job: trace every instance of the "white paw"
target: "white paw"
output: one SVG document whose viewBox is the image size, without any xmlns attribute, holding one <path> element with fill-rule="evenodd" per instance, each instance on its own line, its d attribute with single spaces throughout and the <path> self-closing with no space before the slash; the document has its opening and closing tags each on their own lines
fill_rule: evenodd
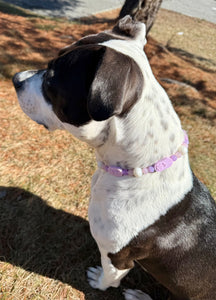
<svg viewBox="0 0 216 300">
<path fill-rule="evenodd" d="M 124 294 L 126 300 L 152 300 L 152 298 L 145 293 L 141 292 L 143 291 L 137 290 L 128 289 L 126 290 L 125 290 L 123 294 Z"/>
<path fill-rule="evenodd" d="M 87 271 L 87 273 L 88 281 L 91 287 L 96 289 L 105 290 L 107 289 L 107 286 L 104 286 L 102 283 L 103 275 L 103 271 L 102 267 L 98 266 L 96 267 L 90 267 Z"/>
</svg>

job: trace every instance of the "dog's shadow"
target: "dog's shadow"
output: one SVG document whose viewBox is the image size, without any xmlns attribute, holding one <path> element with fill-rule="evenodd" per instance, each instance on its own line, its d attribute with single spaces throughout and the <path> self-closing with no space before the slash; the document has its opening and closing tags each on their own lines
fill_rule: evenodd
<svg viewBox="0 0 216 300">
<path fill-rule="evenodd" d="M 89 286 L 86 279 L 86 270 L 88 267 L 100 264 L 100 255 L 95 242 L 91 236 L 88 222 L 82 218 L 50 206 L 41 198 L 31 193 L 19 188 L 7 187 L 0 187 L 0 260 L 19 266 L 26 270 L 40 274 L 60 281 L 68 284 L 84 293 L 86 300 L 103 299 L 123 299 L 121 294 L 124 287 L 144 289 L 156 299 L 164 300 L 167 299 L 167 292 L 159 286 L 147 275 L 136 268 L 131 272 L 123 282 L 119 289 L 109 289 L 105 292 L 93 291 Z"/>
</svg>

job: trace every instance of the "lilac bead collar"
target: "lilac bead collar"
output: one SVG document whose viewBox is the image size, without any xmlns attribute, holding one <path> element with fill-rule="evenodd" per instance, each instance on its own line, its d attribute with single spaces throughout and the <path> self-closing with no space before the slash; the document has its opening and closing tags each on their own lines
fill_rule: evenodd
<svg viewBox="0 0 216 300">
<path fill-rule="evenodd" d="M 108 166 L 102 162 L 98 162 L 98 167 L 102 169 L 106 172 L 112 175 L 117 177 L 130 176 L 141 177 L 146 174 L 150 173 L 161 172 L 168 168 L 172 166 L 173 162 L 174 162 L 179 158 L 185 154 L 186 154 L 188 150 L 189 140 L 186 131 L 184 131 L 184 140 L 183 142 L 177 151 L 177 152 L 170 156 L 162 159 L 150 166 L 144 168 L 124 169 L 120 168 L 122 167 L 112 166 Z"/>
</svg>

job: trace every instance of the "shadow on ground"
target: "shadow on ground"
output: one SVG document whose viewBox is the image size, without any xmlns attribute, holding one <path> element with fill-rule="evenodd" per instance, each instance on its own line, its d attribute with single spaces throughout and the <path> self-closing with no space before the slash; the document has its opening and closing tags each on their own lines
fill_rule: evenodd
<svg viewBox="0 0 216 300">
<path fill-rule="evenodd" d="M 7 2 L 14 5 L 19 6 L 26 9 L 31 9 L 50 10 L 62 10 L 63 8 L 66 9 L 69 7 L 72 9 L 76 8 L 81 2 L 82 1 L 76 0 L 45 0 L 47 1 L 41 0 L 30 0 L 32 1 L 26 0 L 7 0 Z"/>
<path fill-rule="evenodd" d="M 6 1 L 0 0 L 0 10 L 5 13 L 19 15 L 27 17 L 35 16 L 39 14 L 42 18 L 45 17 L 55 17 L 59 18 L 60 17 L 72 19 L 77 8 L 82 10 L 83 4 L 82 0 L 46 0 L 48 1 L 40 0 L 8 0 Z"/>
<path fill-rule="evenodd" d="M 76 17 L 76 13 L 74 14 L 75 10 L 80 7 L 82 8 L 83 4 L 82 0 L 50 0 L 46 1 L 40 0 L 31 0 L 33 1 L 25 0 L 10 0 L 4 1 L 0 0 L 0 11 L 9 14 L 13 15 L 17 15 L 25 17 L 38 17 L 42 18 L 46 16 L 51 17 L 67 18 L 69 20 L 77 23 L 89 25 L 93 24 L 97 24 L 110 23 L 114 25 L 118 20 L 115 18 L 110 18 L 98 17 L 91 15 L 84 17 Z"/>
<path fill-rule="evenodd" d="M 111 18 L 99 17 L 92 15 L 90 16 L 78 18 L 75 18 L 72 20 L 81 24 L 90 25 L 98 24 L 102 24 L 106 23 L 111 25 L 114 26 L 118 20 L 118 18 Z"/>
<path fill-rule="evenodd" d="M 213 73 L 216 71 L 210 69 L 208 66 L 216 67 L 216 63 L 214 60 L 205 58 L 191 53 L 182 49 L 173 47 L 167 47 L 168 50 L 173 53 L 184 59 L 186 61 L 193 64 L 193 65 L 197 65 L 197 62 L 199 68 L 206 72 Z"/>
<path fill-rule="evenodd" d="M 88 285 L 85 274 L 88 267 L 100 264 L 100 258 L 98 250 L 89 230 L 89 224 L 85 219 L 51 207 L 42 199 L 35 195 L 19 188 L 13 187 L 0 187 L 0 260 L 21 267 L 26 270 L 40 274 L 47 277 L 59 280 L 70 285 L 78 290 L 84 292 L 86 300 L 92 300 L 99 299 L 108 300 L 123 299 L 121 295 L 123 288 L 137 288 L 142 289 L 151 294 L 155 300 L 163 300 L 167 299 L 167 292 L 154 282 L 155 281 L 137 267 L 124 279 L 120 289 L 110 289 L 105 292 L 96 291 L 91 289 Z"/>
<path fill-rule="evenodd" d="M 7 14 L 23 16 L 24 17 L 31 17 L 34 15 L 17 6 L 11 4 L 4 1 L 0 0 L 0 11 Z"/>
</svg>

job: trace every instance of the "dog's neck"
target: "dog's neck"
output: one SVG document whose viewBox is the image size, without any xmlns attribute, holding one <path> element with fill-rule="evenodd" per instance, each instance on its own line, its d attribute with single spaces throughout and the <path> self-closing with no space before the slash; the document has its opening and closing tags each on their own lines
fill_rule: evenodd
<svg viewBox="0 0 216 300">
<path fill-rule="evenodd" d="M 107 120 L 99 122 L 93 121 L 80 129 L 70 125 L 65 124 L 66 129 L 81 140 L 85 141 L 96 149 L 96 154 L 97 160 L 101 161 L 107 165 L 112 165 L 124 168 L 147 167 L 161 159 L 175 153 L 184 140 L 184 134 L 182 130 L 180 121 L 166 93 L 157 81 L 152 73 L 148 60 L 143 50 L 139 45 L 133 44 L 124 41 L 114 40 L 103 44 L 133 58 L 139 66 L 144 78 L 143 92 L 140 98 L 129 111 L 125 117 L 115 116 Z"/>
<path fill-rule="evenodd" d="M 184 134 L 183 134 L 180 121 L 165 91 L 156 80 L 152 72 L 147 58 L 142 48 L 135 45 L 129 45 L 123 41 L 111 41 L 104 44 L 131 57 L 137 62 L 143 75 L 144 81 L 144 86 L 142 95 L 138 102 L 133 107 L 126 117 L 114 117 L 109 120 L 109 133 L 108 140 L 101 146 L 96 148 L 97 159 L 102 161 L 108 165 L 116 165 L 125 168 L 145 167 L 150 165 L 162 158 L 173 154 L 178 148 L 184 140 Z"/>
<path fill-rule="evenodd" d="M 184 136 L 179 119 L 176 114 L 166 94 L 160 85 L 155 80 L 155 86 L 151 90 L 146 87 L 142 96 L 142 98 L 132 109 L 125 118 L 113 117 L 109 122 L 109 133 L 107 141 L 102 145 L 96 148 L 96 153 L 97 159 L 104 162 L 105 164 L 119 166 L 124 168 L 147 167 L 161 159 L 175 153 L 184 140 Z M 158 93 L 157 89 L 161 89 Z"/>
<path fill-rule="evenodd" d="M 102 168 L 98 168 L 92 182 L 92 186 L 97 185 L 96 178 L 100 178 L 99 183 L 100 185 L 99 192 L 93 190 L 92 195 L 92 199 L 96 199 L 96 203 L 101 205 L 96 214 L 106 211 L 100 207 L 113 207 L 109 212 L 112 216 L 110 219 L 115 220 L 117 211 L 121 211 L 120 218 L 118 213 L 118 225 L 120 222 L 121 232 L 116 238 L 115 234 L 111 236 L 109 241 L 105 243 L 105 247 L 111 252 L 117 252 L 143 229 L 153 224 L 160 216 L 164 214 L 174 205 L 181 201 L 186 193 L 192 189 L 192 177 L 189 166 L 188 155 L 186 154 L 179 159 L 167 170 L 150 174 L 146 174 L 138 178 L 137 177 L 127 176 L 117 178 L 104 171 Z M 184 140 L 184 133 L 181 127 L 181 123 L 172 106 L 169 99 L 160 86 L 152 83 L 152 89 L 146 88 L 139 102 L 137 102 L 125 118 L 115 117 L 109 120 L 109 133 L 108 138 L 103 145 L 96 148 L 96 152 L 97 160 L 102 161 L 108 166 L 118 166 L 124 169 L 143 168 L 151 165 L 163 158 L 171 155 L 175 153 Z M 101 239 L 103 246 L 104 240 L 104 234 L 102 230 Z M 111 187 L 107 193 L 106 190 L 107 186 Z M 111 224 L 115 229 L 115 221 Z M 134 209 L 135 204 L 138 208 Z M 160 95 L 158 99 L 156 95 Z M 102 216 L 106 219 L 106 215 Z"/>
</svg>

